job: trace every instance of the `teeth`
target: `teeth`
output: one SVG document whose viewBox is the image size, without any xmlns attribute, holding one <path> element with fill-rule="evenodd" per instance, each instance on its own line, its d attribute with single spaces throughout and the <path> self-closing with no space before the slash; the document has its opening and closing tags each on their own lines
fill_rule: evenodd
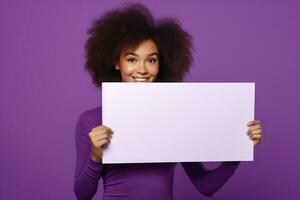
<svg viewBox="0 0 300 200">
<path fill-rule="evenodd" d="M 135 80 L 140 82 L 144 82 L 148 79 L 142 78 L 134 78 Z"/>
</svg>

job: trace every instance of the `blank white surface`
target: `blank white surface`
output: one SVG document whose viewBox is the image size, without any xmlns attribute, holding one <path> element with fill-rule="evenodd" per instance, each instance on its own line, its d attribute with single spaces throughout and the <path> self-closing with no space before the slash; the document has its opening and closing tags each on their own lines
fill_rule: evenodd
<svg viewBox="0 0 300 200">
<path fill-rule="evenodd" d="M 163 83 L 159 82 L 145 83 L 121 82 L 102 82 L 102 123 L 112 129 L 114 133 L 108 148 L 103 150 L 103 163 L 134 163 L 157 162 L 189 162 L 230 161 L 253 161 L 253 142 L 246 133 L 248 128 L 246 124 L 254 118 L 255 83 L 226 83 L 222 82 L 214 83 L 193 83 L 181 82 Z"/>
</svg>

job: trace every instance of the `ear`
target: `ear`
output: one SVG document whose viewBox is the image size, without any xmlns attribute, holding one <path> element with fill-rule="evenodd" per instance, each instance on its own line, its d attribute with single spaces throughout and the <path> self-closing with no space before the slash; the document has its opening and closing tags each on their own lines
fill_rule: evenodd
<svg viewBox="0 0 300 200">
<path fill-rule="evenodd" d="M 119 67 L 119 64 L 115 64 L 115 69 L 117 70 L 121 69 Z"/>
</svg>

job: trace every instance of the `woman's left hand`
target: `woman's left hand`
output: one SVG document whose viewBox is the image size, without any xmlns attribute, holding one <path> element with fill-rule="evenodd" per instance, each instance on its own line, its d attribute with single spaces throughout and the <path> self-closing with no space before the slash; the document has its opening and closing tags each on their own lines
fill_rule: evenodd
<svg viewBox="0 0 300 200">
<path fill-rule="evenodd" d="M 252 120 L 247 123 L 248 129 L 247 134 L 250 138 L 250 139 L 254 141 L 254 145 L 259 144 L 257 143 L 261 143 L 262 139 L 262 128 L 260 124 L 260 121 L 258 120 Z"/>
</svg>

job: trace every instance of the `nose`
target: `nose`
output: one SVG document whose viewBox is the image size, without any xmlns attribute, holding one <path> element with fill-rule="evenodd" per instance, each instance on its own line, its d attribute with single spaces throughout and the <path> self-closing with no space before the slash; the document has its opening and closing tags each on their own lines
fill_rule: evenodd
<svg viewBox="0 0 300 200">
<path fill-rule="evenodd" d="M 139 64 L 137 71 L 139 74 L 147 74 L 148 72 L 146 67 L 144 63 L 142 62 L 143 63 Z"/>
</svg>

